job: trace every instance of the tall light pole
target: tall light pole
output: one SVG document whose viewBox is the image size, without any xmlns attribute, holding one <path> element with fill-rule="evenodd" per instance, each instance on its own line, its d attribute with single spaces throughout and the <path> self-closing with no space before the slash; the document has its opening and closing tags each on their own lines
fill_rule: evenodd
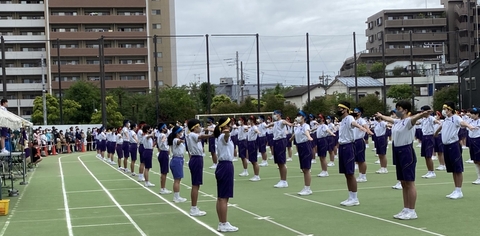
<svg viewBox="0 0 480 236">
<path fill-rule="evenodd" d="M 46 86 L 45 82 L 44 61 L 44 56 L 42 53 L 41 58 L 41 64 L 42 82 L 42 93 L 43 111 L 43 121 L 45 127 L 47 124 L 47 114 L 46 97 Z M 57 62 L 60 63 L 60 61 Z"/>
</svg>

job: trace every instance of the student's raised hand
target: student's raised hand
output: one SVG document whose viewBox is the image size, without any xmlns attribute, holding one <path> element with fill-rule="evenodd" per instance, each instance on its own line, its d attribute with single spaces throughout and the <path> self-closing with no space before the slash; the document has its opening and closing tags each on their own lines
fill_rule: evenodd
<svg viewBox="0 0 480 236">
<path fill-rule="evenodd" d="M 379 112 L 378 111 L 375 115 L 375 117 L 381 117 L 384 115 L 382 114 Z"/>
</svg>

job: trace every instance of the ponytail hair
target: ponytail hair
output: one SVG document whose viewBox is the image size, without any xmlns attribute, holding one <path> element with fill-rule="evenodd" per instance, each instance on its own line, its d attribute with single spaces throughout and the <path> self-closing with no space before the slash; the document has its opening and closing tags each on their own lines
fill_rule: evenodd
<svg viewBox="0 0 480 236">
<path fill-rule="evenodd" d="M 230 125 L 230 118 L 226 117 L 221 117 L 218 122 L 220 124 L 216 126 L 213 133 L 215 138 L 218 138 L 221 134 L 221 130 L 222 128 L 228 126 L 226 125 Z"/>
<path fill-rule="evenodd" d="M 167 139 L 167 142 L 169 146 L 172 146 L 173 144 L 174 139 L 175 139 L 177 134 L 183 130 L 181 127 L 177 126 L 175 126 L 172 130 L 172 131 L 169 135 Z"/>
</svg>

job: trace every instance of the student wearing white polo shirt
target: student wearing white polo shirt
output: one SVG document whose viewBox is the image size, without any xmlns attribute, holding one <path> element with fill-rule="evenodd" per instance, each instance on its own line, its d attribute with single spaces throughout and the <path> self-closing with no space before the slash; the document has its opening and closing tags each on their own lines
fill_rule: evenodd
<svg viewBox="0 0 480 236">
<path fill-rule="evenodd" d="M 474 161 L 476 169 L 477 175 L 477 180 L 474 181 L 473 184 L 480 185 L 480 128 L 480 121 L 479 117 L 480 113 L 480 108 L 472 108 L 470 114 L 471 112 L 471 116 L 472 120 L 470 124 L 474 127 L 476 127 L 477 128 L 473 130 L 469 130 L 468 134 L 470 139 L 469 140 L 469 145 L 470 159 Z"/>
<path fill-rule="evenodd" d="M 434 136 L 433 138 L 435 124 L 440 124 L 433 116 L 429 116 L 421 120 L 421 124 L 422 136 L 421 156 L 425 158 L 427 169 L 428 170 L 427 174 L 426 174 L 421 177 L 429 179 L 437 177 L 434 170 L 434 164 L 432 158 L 434 151 Z M 421 108 L 422 111 L 426 111 L 431 110 L 430 106 L 426 105 Z"/>
<path fill-rule="evenodd" d="M 452 199 L 459 199 L 463 197 L 463 194 L 461 189 L 463 180 L 463 172 L 464 170 L 460 144 L 459 141 L 458 133 L 461 127 L 466 127 L 471 130 L 478 129 L 478 128 L 472 126 L 463 121 L 459 116 L 455 114 L 455 104 L 452 102 L 446 102 L 443 106 L 442 115 L 446 117 L 443 123 L 436 132 L 435 135 L 442 131 L 442 142 L 444 145 L 444 155 L 446 167 L 448 173 L 452 173 L 454 181 L 455 186 L 455 190 L 450 194 L 445 197 Z"/>
</svg>

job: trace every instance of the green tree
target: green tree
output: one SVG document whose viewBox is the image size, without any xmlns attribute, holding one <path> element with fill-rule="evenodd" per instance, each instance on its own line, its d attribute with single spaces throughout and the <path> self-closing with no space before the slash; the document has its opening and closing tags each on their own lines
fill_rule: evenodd
<svg viewBox="0 0 480 236">
<path fill-rule="evenodd" d="M 47 123 L 50 124 L 58 124 L 59 118 L 59 105 L 58 101 L 55 97 L 50 94 L 46 94 L 46 98 L 47 118 Z M 38 124 L 43 124 L 43 97 L 41 96 L 37 96 L 34 101 L 34 104 L 32 116 L 32 122 L 35 124 L 40 125 Z"/>
<path fill-rule="evenodd" d="M 197 112 L 201 114 L 205 112 L 202 107 L 202 102 L 200 96 L 201 93 L 200 84 L 199 84 L 195 82 L 194 83 L 190 83 L 187 87 L 189 91 L 189 94 L 196 105 L 197 109 Z"/>
<path fill-rule="evenodd" d="M 405 71 L 405 69 L 404 68 L 400 66 L 396 66 L 392 71 L 393 75 L 396 76 L 401 76 Z"/>
<path fill-rule="evenodd" d="M 364 63 L 360 63 L 358 64 L 357 65 L 357 76 L 366 76 L 368 74 L 367 65 Z"/>
<path fill-rule="evenodd" d="M 392 98 L 394 103 L 404 100 L 411 100 L 412 98 L 412 88 L 410 85 L 406 84 L 403 84 L 399 85 L 391 85 L 387 92 L 387 96 L 388 98 Z"/>
<path fill-rule="evenodd" d="M 276 94 L 278 95 L 270 94 L 264 94 L 262 97 L 264 104 L 262 107 L 262 110 L 267 112 L 277 110 L 282 110 L 284 106 L 285 100 L 285 99 L 282 94 Z"/>
<path fill-rule="evenodd" d="M 62 103 L 64 124 L 75 124 L 76 122 L 76 118 L 78 115 L 80 111 L 81 105 L 77 102 L 73 100 L 66 99 L 62 101 Z"/>
<path fill-rule="evenodd" d="M 265 89 L 261 92 L 262 96 L 262 98 L 268 95 L 282 95 L 288 92 L 294 88 L 293 86 L 284 86 L 280 84 L 278 84 L 274 87 L 276 88 Z"/>
<path fill-rule="evenodd" d="M 296 116 L 297 114 L 299 109 L 294 105 L 292 104 L 286 104 L 281 111 L 284 118 L 289 117 L 293 120 Z"/>
<path fill-rule="evenodd" d="M 357 107 L 362 107 L 364 110 L 364 116 L 368 116 L 369 117 L 373 115 L 377 112 L 382 112 L 386 111 L 386 104 L 383 103 L 379 97 L 374 94 L 368 94 L 364 97 L 360 98 Z"/>
<path fill-rule="evenodd" d="M 237 113 L 248 113 L 257 112 L 257 108 L 256 103 L 254 105 L 253 100 L 255 100 L 251 97 L 247 97 L 241 104 Z"/>
<path fill-rule="evenodd" d="M 239 113 L 241 108 L 239 107 L 241 106 L 236 103 L 221 103 L 214 107 L 213 109 L 212 107 L 212 114 L 224 114 L 235 113 Z"/>
<path fill-rule="evenodd" d="M 317 98 L 310 101 L 310 104 L 308 104 L 308 103 L 303 106 L 302 110 L 309 114 L 317 115 L 320 113 L 324 114 L 323 113 L 330 110 L 330 107 L 328 106 L 326 97 L 319 97 L 321 98 Z"/>
<path fill-rule="evenodd" d="M 198 93 L 198 96 L 201 103 L 201 109 L 206 112 L 207 110 L 208 112 L 208 84 L 209 83 L 205 82 L 201 84 L 200 85 L 200 89 Z M 214 96 L 215 96 L 215 86 L 212 84 L 210 84 L 210 101 L 212 101 Z"/>
<path fill-rule="evenodd" d="M 100 97 L 100 90 L 95 84 L 85 81 L 81 80 L 74 83 L 70 87 L 65 94 L 65 99 L 72 100 L 78 102 L 81 106 L 77 116 L 73 118 L 72 123 L 90 123 L 92 115 L 95 109 L 100 110 L 101 106 Z"/>
<path fill-rule="evenodd" d="M 383 77 L 383 73 L 384 67 L 382 62 L 376 62 L 371 66 L 370 71 L 370 76 L 374 78 L 381 78 Z"/>
<path fill-rule="evenodd" d="M 113 128 L 120 127 L 122 126 L 123 116 L 120 112 L 117 111 L 118 105 L 115 101 L 112 96 L 108 96 L 105 98 L 106 102 L 106 107 L 107 123 L 107 127 L 111 127 Z M 99 111 L 94 112 L 91 117 L 91 122 L 96 124 L 100 124 L 103 122 L 102 118 L 102 114 L 101 110 L 97 110 Z"/>
<path fill-rule="evenodd" d="M 443 109 L 443 105 L 446 101 L 450 101 L 456 103 L 458 103 L 458 85 L 456 84 L 454 85 L 444 87 L 438 91 L 435 92 L 433 99 L 433 109 L 436 111 L 440 111 Z"/>
<path fill-rule="evenodd" d="M 227 95 L 223 94 L 219 95 L 215 95 L 217 96 L 213 97 L 211 107 L 213 109 L 219 105 L 222 104 L 230 104 L 232 103 L 231 99 Z"/>
<path fill-rule="evenodd" d="M 159 119 L 162 121 L 185 121 L 183 120 L 194 118 L 197 113 L 197 109 L 196 105 L 194 101 L 189 94 L 186 86 L 175 86 L 171 87 L 167 87 L 163 88 L 160 92 L 160 115 Z M 147 108 L 144 112 L 149 117 L 155 117 L 156 110 Z M 146 104 L 150 103 L 154 104 L 155 96 L 149 96 L 149 100 Z"/>
</svg>

